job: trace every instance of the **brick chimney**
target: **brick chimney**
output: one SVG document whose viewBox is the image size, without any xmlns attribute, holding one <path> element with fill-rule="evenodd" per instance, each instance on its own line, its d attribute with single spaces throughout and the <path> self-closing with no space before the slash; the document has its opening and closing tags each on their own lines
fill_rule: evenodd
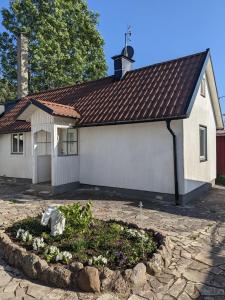
<svg viewBox="0 0 225 300">
<path fill-rule="evenodd" d="M 17 38 L 17 98 L 19 99 L 26 96 L 28 93 L 28 39 L 22 34 L 20 34 Z"/>
</svg>

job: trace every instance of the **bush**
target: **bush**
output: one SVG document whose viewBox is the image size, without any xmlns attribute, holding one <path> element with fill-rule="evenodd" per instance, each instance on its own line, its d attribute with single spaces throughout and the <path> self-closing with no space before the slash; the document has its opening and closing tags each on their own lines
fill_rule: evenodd
<svg viewBox="0 0 225 300">
<path fill-rule="evenodd" d="M 92 207 L 91 202 L 89 202 L 84 206 L 82 206 L 78 203 L 77 203 L 70 205 L 60 206 L 59 209 L 63 214 L 66 220 L 65 234 L 70 235 L 75 231 L 80 232 L 85 232 L 88 228 L 92 220 Z"/>
</svg>

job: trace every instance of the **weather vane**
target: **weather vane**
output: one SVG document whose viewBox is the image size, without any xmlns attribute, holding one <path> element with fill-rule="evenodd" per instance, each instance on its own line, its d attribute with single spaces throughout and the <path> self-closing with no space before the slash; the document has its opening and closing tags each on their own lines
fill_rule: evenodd
<svg viewBox="0 0 225 300">
<path fill-rule="evenodd" d="M 127 32 L 125 34 L 125 51 L 128 51 L 126 50 L 128 45 L 128 44 L 131 40 L 131 34 L 132 34 L 131 30 L 131 26 L 129 25 L 127 29 Z M 127 54 L 126 52 L 125 54 Z"/>
</svg>

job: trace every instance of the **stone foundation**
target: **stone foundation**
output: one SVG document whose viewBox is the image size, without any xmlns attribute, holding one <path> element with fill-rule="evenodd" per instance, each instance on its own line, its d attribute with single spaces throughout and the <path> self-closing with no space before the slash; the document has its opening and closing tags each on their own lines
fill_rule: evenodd
<svg viewBox="0 0 225 300">
<path fill-rule="evenodd" d="M 76 290 L 87 292 L 114 291 L 119 293 L 128 294 L 132 289 L 144 286 L 147 280 L 147 274 L 154 275 L 160 274 L 171 262 L 173 245 L 169 238 L 162 236 L 162 243 L 154 255 L 146 264 L 142 263 L 138 263 L 133 269 L 119 270 L 113 271 L 106 267 L 98 268 L 88 266 L 84 267 L 82 263 L 76 262 L 71 263 L 68 267 L 60 264 L 50 265 L 47 262 L 36 255 L 27 251 L 13 242 L 7 234 L 3 232 L 0 235 L 0 246 L 4 259 L 12 266 L 22 270 L 29 278 L 40 281 L 44 284 L 61 288 Z"/>
</svg>

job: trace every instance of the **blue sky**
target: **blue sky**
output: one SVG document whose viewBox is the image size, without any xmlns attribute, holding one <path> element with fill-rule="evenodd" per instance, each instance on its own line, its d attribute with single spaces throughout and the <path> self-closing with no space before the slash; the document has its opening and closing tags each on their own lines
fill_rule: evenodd
<svg viewBox="0 0 225 300">
<path fill-rule="evenodd" d="M 135 50 L 135 68 L 197 52 L 210 48 L 213 61 L 219 94 L 220 96 L 225 95 L 225 0 L 125 0 L 113 0 L 109 1 L 101 0 L 88 0 L 89 8 L 100 13 L 99 25 L 99 29 L 105 41 L 105 54 L 109 68 L 108 73 L 113 74 L 111 55 L 119 54 L 124 44 L 124 33 L 128 25 L 131 25 L 132 31 L 132 39 L 131 44 Z M 8 0 L 1 0 L 0 6 L 8 6 Z M 223 112 L 225 112 L 225 97 L 221 102 Z"/>
</svg>

